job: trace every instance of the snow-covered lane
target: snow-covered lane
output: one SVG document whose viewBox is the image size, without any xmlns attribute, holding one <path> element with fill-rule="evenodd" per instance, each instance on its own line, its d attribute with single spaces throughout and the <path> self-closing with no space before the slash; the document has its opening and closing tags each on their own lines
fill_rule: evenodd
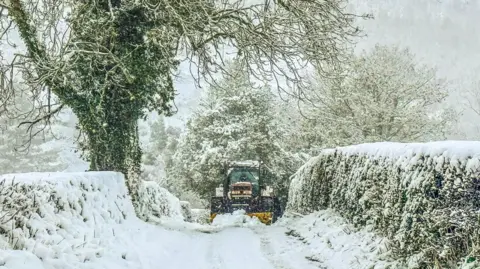
<svg viewBox="0 0 480 269">
<path fill-rule="evenodd" d="M 212 268 L 225 269 L 236 269 L 255 268 L 274 269 L 262 251 L 260 238 L 250 229 L 246 228 L 228 228 L 220 232 L 212 235 L 215 244 L 212 247 L 212 252 L 215 253 L 215 256 L 220 258 L 212 261 Z"/>
<path fill-rule="evenodd" d="M 167 258 L 161 268 L 178 269 L 190 268 L 207 269 L 243 269 L 247 268 L 256 269 L 276 269 L 265 256 L 261 246 L 261 241 L 258 237 L 255 232 L 247 228 L 228 228 L 214 233 L 203 233 L 194 231 L 188 232 L 173 232 L 178 233 L 175 237 L 177 241 L 169 241 L 169 247 L 163 249 L 162 257 Z"/>
<path fill-rule="evenodd" d="M 148 264 L 147 268 L 158 268 L 179 269 L 189 268 L 208 269 L 307 269 L 319 268 L 305 258 L 306 254 L 294 249 L 299 242 L 285 235 L 285 228 L 260 225 L 253 227 L 226 227 L 213 230 L 207 233 L 194 230 L 172 231 L 165 231 L 163 238 L 155 237 L 148 237 L 145 232 L 143 236 L 134 239 L 134 245 L 143 245 L 139 251 L 143 251 L 143 264 Z M 154 263 L 161 263 L 155 267 Z"/>
<path fill-rule="evenodd" d="M 296 239 L 286 235 L 287 230 L 286 227 L 280 226 L 272 226 L 268 227 L 254 227 L 253 229 L 261 241 L 262 249 L 263 254 L 267 257 L 275 269 L 292 269 L 329 268 L 327 267 L 319 267 L 323 263 L 320 261 L 314 263 L 306 258 L 312 255 L 312 254 L 305 244 Z"/>
<path fill-rule="evenodd" d="M 128 195 L 124 180 L 120 173 L 104 172 L 86 173 L 39 173 L 3 175 L 27 186 L 35 185 L 33 194 L 21 192 L 22 188 L 15 189 L 15 193 L 25 201 L 34 200 L 39 207 L 36 214 L 28 219 L 23 229 L 16 229 L 8 234 L 19 238 L 24 250 L 12 250 L 9 239 L 0 235 L 0 269 L 182 269 L 186 268 L 205 269 L 303 269 L 324 268 L 329 269 L 372 268 L 366 264 L 357 267 L 356 260 L 374 260 L 375 256 L 363 251 L 379 241 L 371 240 L 365 244 L 364 239 L 374 237 L 349 232 L 346 225 L 342 225 L 333 214 L 320 213 L 307 216 L 287 217 L 270 226 L 263 225 L 258 219 L 249 217 L 240 211 L 219 216 L 210 224 L 184 222 L 179 202 L 165 192 L 157 191 L 142 204 L 160 204 L 163 208 L 141 207 L 149 217 L 148 223 L 138 218 Z M 159 212 L 167 212 L 169 216 L 157 217 Z M 2 228 L 8 231 L 9 227 L 3 224 Z"/>
<path fill-rule="evenodd" d="M 211 245 L 211 239 L 205 234 L 180 234 L 180 236 L 175 236 L 175 240 L 171 240 L 163 249 L 164 251 L 162 264 L 156 268 L 167 268 L 176 269 L 187 268 L 210 269 L 214 268 L 211 264 L 213 259 L 209 253 Z"/>
</svg>

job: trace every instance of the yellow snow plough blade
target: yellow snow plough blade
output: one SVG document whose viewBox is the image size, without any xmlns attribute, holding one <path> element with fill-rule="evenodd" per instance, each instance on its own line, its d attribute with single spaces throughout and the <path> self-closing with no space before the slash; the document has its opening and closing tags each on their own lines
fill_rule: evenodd
<svg viewBox="0 0 480 269">
<path fill-rule="evenodd" d="M 272 212 L 259 212 L 255 213 L 247 213 L 246 215 L 250 216 L 251 217 L 256 217 L 263 223 L 267 225 L 270 225 L 272 222 L 273 216 Z M 211 214 L 210 215 L 210 223 L 212 223 L 214 219 L 218 214 L 217 213 L 213 213 Z"/>
<path fill-rule="evenodd" d="M 211 213 L 210 216 L 209 223 L 212 223 L 217 214 L 218 213 Z"/>
<path fill-rule="evenodd" d="M 273 216 L 272 212 L 260 212 L 256 213 L 252 213 L 246 214 L 251 217 L 255 216 L 256 217 L 263 223 L 267 225 L 270 225 L 272 222 Z"/>
</svg>

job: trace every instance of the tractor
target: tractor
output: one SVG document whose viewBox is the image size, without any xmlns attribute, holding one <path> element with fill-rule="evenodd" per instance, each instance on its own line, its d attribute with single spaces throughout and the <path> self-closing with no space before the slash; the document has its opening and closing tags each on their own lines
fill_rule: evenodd
<svg viewBox="0 0 480 269">
<path fill-rule="evenodd" d="M 269 225 L 275 222 L 281 215 L 282 211 L 279 199 L 276 195 L 272 186 L 266 184 L 268 180 L 267 178 L 273 174 L 261 162 L 255 161 L 236 161 L 234 162 L 225 162 L 223 169 L 223 182 L 215 190 L 215 194 L 211 197 L 210 212 L 210 222 L 212 222 L 217 215 L 232 213 L 238 210 L 244 210 L 246 214 L 251 217 L 255 216 L 264 224 Z"/>
</svg>

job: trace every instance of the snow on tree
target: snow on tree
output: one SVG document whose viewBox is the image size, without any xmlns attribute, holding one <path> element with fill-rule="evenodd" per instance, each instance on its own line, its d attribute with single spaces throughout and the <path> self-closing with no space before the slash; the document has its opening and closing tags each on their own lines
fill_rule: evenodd
<svg viewBox="0 0 480 269">
<path fill-rule="evenodd" d="M 455 112 L 443 103 L 448 94 L 444 81 L 437 77 L 435 70 L 426 66 L 417 64 L 412 53 L 407 49 L 403 49 L 393 46 L 383 46 L 377 45 L 373 50 L 358 57 L 350 64 L 345 67 L 346 75 L 343 79 L 329 80 L 323 80 L 317 76 L 312 79 L 311 88 L 312 100 L 316 100 L 316 107 L 306 113 L 308 120 L 304 121 L 302 129 L 310 145 L 324 147 L 353 144 L 365 142 L 386 141 L 408 142 L 413 141 L 428 141 L 434 139 L 443 139 L 457 116 Z"/>
<path fill-rule="evenodd" d="M 177 152 L 174 156 L 174 176 L 181 180 L 185 188 L 199 193 L 201 197 L 209 197 L 217 186 L 221 183 L 223 162 L 231 160 L 262 160 L 278 178 L 274 184 L 284 196 L 289 185 L 286 181 L 296 168 L 289 153 L 283 150 L 279 144 L 282 133 L 275 121 L 275 97 L 268 86 L 262 84 L 252 87 L 248 80 L 248 74 L 242 62 L 234 61 L 229 66 L 232 77 L 218 82 L 218 86 L 210 87 L 195 114 L 188 122 L 186 132 L 180 141 Z"/>
<path fill-rule="evenodd" d="M 167 139 L 165 143 L 165 147 L 163 153 L 163 157 L 165 165 L 165 170 L 166 168 L 167 172 L 173 167 L 173 157 L 175 153 L 177 150 L 180 137 L 181 133 L 182 132 L 180 128 L 176 127 L 168 126 L 165 131 Z"/>
<path fill-rule="evenodd" d="M 177 56 L 185 56 L 198 72 L 197 82 L 203 80 L 213 84 L 213 74 L 229 75 L 223 65 L 223 50 L 234 48 L 240 59 L 248 68 L 249 74 L 265 79 L 281 80 L 286 83 L 277 83 L 279 88 L 294 84 L 303 89 L 302 71 L 310 65 L 324 68 L 323 76 L 336 75 L 338 63 L 348 58 L 349 44 L 361 32 L 352 24 L 358 16 L 345 12 L 345 0 L 284 1 L 280 0 L 267 1 L 225 0 L 218 1 L 198 0 L 191 1 L 177 0 L 124 0 L 76 1 L 0 0 L 0 23 L 1 41 L 5 46 L 16 28 L 26 50 L 10 61 L 2 59 L 0 68 L 2 74 L 21 73 L 24 83 L 29 86 L 31 91 L 47 93 L 58 97 L 59 102 L 53 110 L 49 104 L 32 122 L 37 123 L 49 120 L 50 116 L 65 107 L 70 107 L 78 117 L 80 129 L 86 137 L 81 149 L 88 153 L 91 170 L 112 170 L 124 173 L 133 199 L 135 201 L 142 152 L 139 145 L 138 120 L 144 118 L 148 111 L 170 114 L 175 94 L 172 73 L 176 72 L 180 62 Z M 7 80 L 15 79 L 7 76 Z"/>
<path fill-rule="evenodd" d="M 279 95 L 275 101 L 274 109 L 275 113 L 275 121 L 279 129 L 281 129 L 283 134 L 280 138 L 282 147 L 289 152 L 294 152 L 304 156 L 305 162 L 309 157 L 311 146 L 308 142 L 304 132 L 299 132 L 302 128 L 302 123 L 305 119 L 299 108 L 300 102 L 294 98 L 290 97 L 284 98 Z"/>
<path fill-rule="evenodd" d="M 164 151 L 167 145 L 168 139 L 166 129 L 164 116 L 160 114 L 158 120 L 153 123 L 151 127 L 151 135 L 152 151 L 155 152 L 159 152 L 159 153 Z"/>
<path fill-rule="evenodd" d="M 150 132 L 147 134 L 148 138 L 148 142 L 143 146 L 144 150 L 143 161 L 144 164 L 153 164 L 158 158 L 166 148 L 168 138 L 167 136 L 165 122 L 163 115 L 158 115 L 158 118 L 149 124 Z"/>
</svg>

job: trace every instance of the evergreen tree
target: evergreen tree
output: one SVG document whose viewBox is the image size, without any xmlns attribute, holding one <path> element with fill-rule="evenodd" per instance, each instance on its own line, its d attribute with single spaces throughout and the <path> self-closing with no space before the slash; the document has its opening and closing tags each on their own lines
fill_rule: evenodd
<svg viewBox="0 0 480 269">
<path fill-rule="evenodd" d="M 144 150 L 142 165 L 142 180 L 155 181 L 164 187 L 166 178 L 164 158 L 163 157 L 164 152 L 168 138 L 166 134 L 165 123 L 163 115 L 158 115 L 158 117 L 150 126 L 150 130 L 148 140 L 148 142 L 143 146 Z"/>
<path fill-rule="evenodd" d="M 167 145 L 168 139 L 166 131 L 165 121 L 163 115 L 158 115 L 158 119 L 151 124 L 150 128 L 150 132 L 147 145 L 144 146 L 144 158 L 143 162 L 146 164 L 153 164 L 163 153 Z"/>
<path fill-rule="evenodd" d="M 153 123 L 151 129 L 152 127 L 152 139 L 153 147 L 154 147 L 153 151 L 159 152 L 163 152 L 167 146 L 168 140 L 166 129 L 164 116 L 160 115 L 158 120 Z"/>
<path fill-rule="evenodd" d="M 233 75 L 231 79 L 221 80 L 218 86 L 210 88 L 201 103 L 201 107 L 188 122 L 186 133 L 181 139 L 177 152 L 174 157 L 175 161 L 174 173 L 177 178 L 181 179 L 185 188 L 199 193 L 201 197 L 208 198 L 220 183 L 222 178 L 221 171 L 224 160 L 261 160 L 268 166 L 276 177 L 275 186 L 285 197 L 288 186 L 288 178 L 297 167 L 292 168 L 290 156 L 279 144 L 283 136 L 275 121 L 275 98 L 268 86 L 262 84 L 252 88 L 244 65 L 239 62 L 232 62 L 229 67 Z"/>
<path fill-rule="evenodd" d="M 165 166 L 167 173 L 172 169 L 173 165 L 173 157 L 177 150 L 180 136 L 181 134 L 181 129 L 177 127 L 175 127 L 169 126 L 166 130 L 166 134 L 167 140 L 166 138 L 165 148 L 163 152 L 163 155 Z"/>
</svg>

